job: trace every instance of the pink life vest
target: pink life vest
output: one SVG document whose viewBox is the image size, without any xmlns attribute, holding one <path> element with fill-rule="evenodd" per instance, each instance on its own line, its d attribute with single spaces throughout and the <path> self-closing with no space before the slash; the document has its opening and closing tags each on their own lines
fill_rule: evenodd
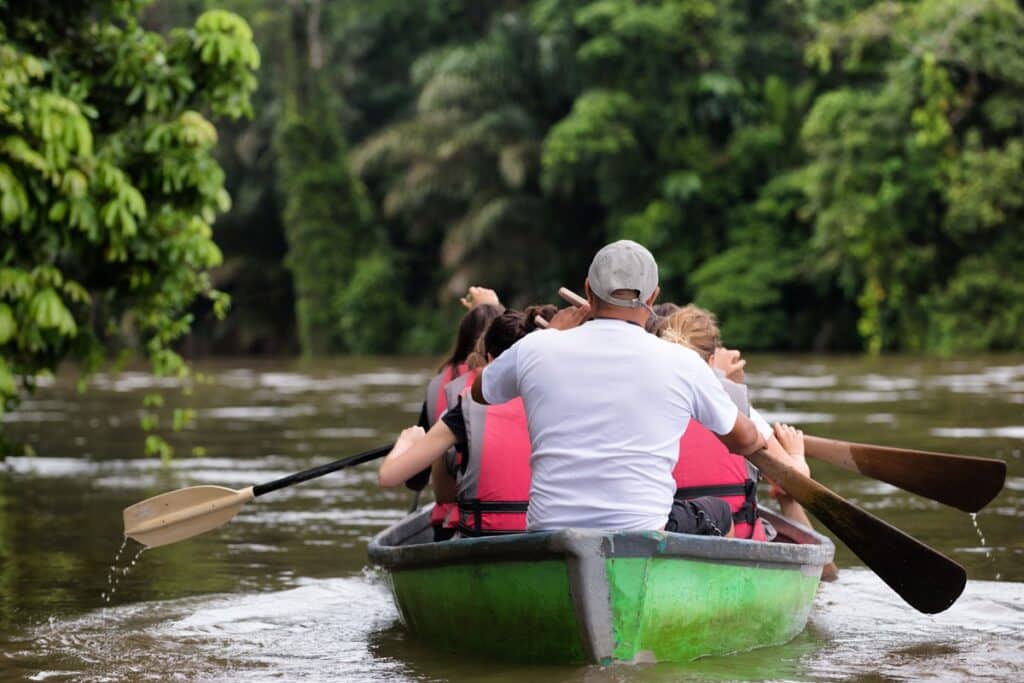
<svg viewBox="0 0 1024 683">
<path fill-rule="evenodd" d="M 449 407 L 445 388 L 450 382 L 466 373 L 468 365 L 463 363 L 454 368 L 450 365 L 446 366 L 444 370 L 431 379 L 428 385 L 426 395 L 427 418 L 430 425 L 435 424 L 441 415 Z"/>
<path fill-rule="evenodd" d="M 760 520 L 757 516 L 756 489 L 756 476 L 744 457 L 730 453 L 718 438 L 696 420 L 691 419 L 680 441 L 679 458 L 673 473 L 677 488 L 675 496 L 677 501 L 705 496 L 716 496 L 728 502 L 733 513 L 735 537 L 764 541 L 766 537 Z"/>
<path fill-rule="evenodd" d="M 467 365 L 463 363 L 454 368 L 450 365 L 446 366 L 443 371 L 434 377 L 428 384 L 426 399 L 426 411 L 428 422 L 432 427 L 448 407 L 448 395 L 445 390 L 453 382 L 465 377 L 467 370 Z M 436 504 L 431 512 L 431 524 L 437 526 L 445 526 L 453 529 L 456 524 L 455 504 L 451 503 Z"/>
<path fill-rule="evenodd" d="M 498 405 L 483 405 L 473 400 L 467 388 L 462 397 L 462 408 L 469 451 L 462 464 L 463 472 L 458 483 L 458 503 L 459 529 L 464 535 L 475 536 L 525 532 L 530 483 L 530 441 L 524 405 L 520 398 Z"/>
</svg>

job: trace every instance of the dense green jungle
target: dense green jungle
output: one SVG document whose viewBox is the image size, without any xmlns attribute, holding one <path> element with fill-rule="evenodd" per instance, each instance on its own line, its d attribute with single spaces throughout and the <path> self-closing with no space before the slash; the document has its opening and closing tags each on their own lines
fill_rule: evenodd
<svg viewBox="0 0 1024 683">
<path fill-rule="evenodd" d="M 561 283 L 579 288 L 594 249 L 613 238 L 632 238 L 650 247 L 660 262 L 663 300 L 698 302 L 719 314 L 726 343 L 745 349 L 947 353 L 1024 349 L 1024 14 L 1013 0 L 504 0 L 274 0 L 0 0 L 0 393 L 10 408 L 21 387 L 68 358 L 87 370 L 134 351 L 148 357 L 159 375 L 187 374 L 183 357 L 215 353 L 307 354 L 434 353 L 446 346 L 461 309 L 455 299 L 472 283 L 494 287 L 509 306 L 550 300 Z"/>
</svg>

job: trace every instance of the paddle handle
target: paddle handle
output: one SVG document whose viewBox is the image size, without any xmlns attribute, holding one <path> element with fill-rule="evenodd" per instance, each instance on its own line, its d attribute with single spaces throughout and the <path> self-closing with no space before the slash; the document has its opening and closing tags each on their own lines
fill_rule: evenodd
<svg viewBox="0 0 1024 683">
<path fill-rule="evenodd" d="M 252 487 L 254 497 L 256 497 L 296 484 L 320 477 L 333 472 L 383 457 L 394 447 L 390 444 L 296 473 L 285 477 L 261 484 Z"/>
<path fill-rule="evenodd" d="M 579 307 L 584 306 L 588 304 L 587 300 L 566 287 L 560 287 L 558 293 L 563 299 L 574 306 Z"/>
</svg>

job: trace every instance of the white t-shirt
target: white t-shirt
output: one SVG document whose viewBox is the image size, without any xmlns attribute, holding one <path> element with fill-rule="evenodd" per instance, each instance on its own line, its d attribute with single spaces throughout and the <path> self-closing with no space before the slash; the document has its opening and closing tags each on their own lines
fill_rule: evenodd
<svg viewBox="0 0 1024 683">
<path fill-rule="evenodd" d="M 487 366 L 483 373 L 483 394 L 488 403 L 502 403 L 521 395 L 526 409 L 532 449 L 532 479 L 527 523 L 530 530 L 576 527 L 621 530 L 651 530 L 665 527 L 676 487 L 671 473 L 678 458 L 679 442 L 691 416 L 715 433 L 726 434 L 734 428 L 738 412 L 708 365 L 694 351 L 661 340 L 639 326 L 619 320 L 597 319 L 567 331 L 538 331 L 524 337 Z"/>
</svg>

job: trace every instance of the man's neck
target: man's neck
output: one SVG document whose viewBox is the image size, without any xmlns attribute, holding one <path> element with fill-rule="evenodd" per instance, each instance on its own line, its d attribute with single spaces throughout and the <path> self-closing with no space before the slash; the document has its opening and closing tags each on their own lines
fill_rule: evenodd
<svg viewBox="0 0 1024 683">
<path fill-rule="evenodd" d="M 596 319 L 608 319 L 619 320 L 635 324 L 643 327 L 647 321 L 650 312 L 643 308 L 629 308 L 614 306 L 603 306 L 594 312 L 592 316 Z"/>
</svg>

